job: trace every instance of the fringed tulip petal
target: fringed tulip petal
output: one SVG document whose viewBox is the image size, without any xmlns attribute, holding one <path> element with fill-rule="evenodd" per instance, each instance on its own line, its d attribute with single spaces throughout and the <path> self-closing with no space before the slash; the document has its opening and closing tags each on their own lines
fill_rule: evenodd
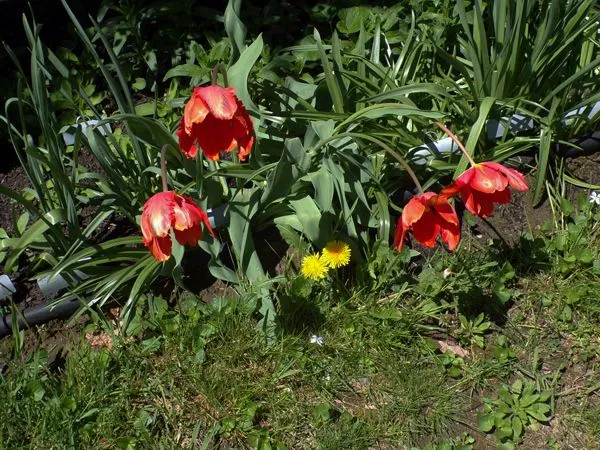
<svg viewBox="0 0 600 450">
<path fill-rule="evenodd" d="M 454 250 L 460 239 L 460 229 L 458 217 L 454 209 L 449 203 L 446 196 L 429 192 L 414 197 L 405 205 L 402 215 L 398 220 L 395 234 L 394 245 L 398 251 L 402 250 L 404 240 L 407 232 L 411 229 L 415 239 L 421 244 L 427 247 L 434 247 L 439 234 L 450 250 Z"/>
<path fill-rule="evenodd" d="M 422 245 L 426 247 L 433 248 L 436 243 L 436 238 L 440 231 L 440 224 L 439 224 L 435 213 L 431 212 L 425 212 L 417 223 L 413 226 L 412 231 L 414 238 Z"/>
<path fill-rule="evenodd" d="M 228 121 L 214 118 L 213 116 L 209 116 L 202 124 L 197 125 L 198 129 L 196 137 L 198 143 L 208 158 L 214 160 L 218 160 L 220 152 L 235 148 L 235 142 L 232 130 L 232 121 Z"/>
<path fill-rule="evenodd" d="M 184 110 L 183 121 L 185 132 L 190 135 L 194 124 L 202 123 L 206 117 L 210 113 L 210 109 L 198 94 L 199 88 L 196 88 L 191 98 L 186 104 Z"/>
<path fill-rule="evenodd" d="M 146 242 L 144 241 L 145 246 L 150 250 L 150 252 L 155 259 L 161 262 L 168 260 L 171 256 L 172 244 L 170 236 L 166 236 L 164 237 L 155 237 Z"/>
<path fill-rule="evenodd" d="M 154 258 L 160 261 L 165 261 L 170 258 L 172 246 L 170 231 L 174 231 L 175 237 L 180 244 L 195 246 L 202 236 L 201 223 L 204 223 L 208 230 L 214 235 L 213 231 L 204 212 L 190 197 L 180 195 L 171 191 L 157 193 L 148 200 L 144 206 L 141 218 L 141 225 L 144 244 L 150 251 Z"/>
<path fill-rule="evenodd" d="M 160 192 L 151 197 L 146 203 L 143 210 L 141 224 L 143 234 L 148 237 L 155 236 L 164 237 L 168 235 L 173 220 L 175 203 L 174 192 Z"/>
<path fill-rule="evenodd" d="M 238 101 L 238 108 L 236 114 L 233 119 L 233 132 L 238 148 L 238 156 L 240 161 L 244 161 L 251 151 L 254 140 L 253 129 L 253 124 L 251 119 L 241 102 Z"/>
<path fill-rule="evenodd" d="M 231 152 L 237 147 L 239 159 L 244 161 L 251 151 L 254 140 L 254 130 L 252 120 L 241 102 L 236 96 L 234 89 L 214 85 L 195 89 L 193 94 L 186 104 L 182 121 L 178 133 L 180 150 L 189 158 L 194 158 L 198 150 L 193 144 L 198 143 L 205 155 L 212 160 L 218 160 L 222 151 Z"/>
<path fill-rule="evenodd" d="M 472 167 L 459 176 L 453 184 L 442 190 L 440 196 L 451 197 L 460 194 L 465 207 L 471 214 L 483 217 L 487 217 L 492 214 L 495 203 L 504 204 L 510 202 L 511 196 L 509 186 L 521 191 L 528 190 L 525 178 L 521 173 L 495 162 L 483 162 Z"/>
<path fill-rule="evenodd" d="M 422 201 L 409 201 L 405 206 L 402 215 L 402 220 L 404 228 L 409 228 L 416 222 L 421 219 L 426 209 L 424 202 L 427 199 L 423 196 Z"/>
<path fill-rule="evenodd" d="M 194 158 L 196 156 L 198 149 L 194 144 L 195 140 L 191 134 L 186 133 L 184 119 L 181 120 L 180 126 L 176 134 L 179 139 L 179 144 L 180 150 L 184 153 L 186 157 L 190 158 Z"/>
<path fill-rule="evenodd" d="M 202 235 L 201 230 L 199 226 L 195 226 L 184 230 L 179 230 L 175 229 L 174 232 L 176 240 L 182 245 L 196 246 Z"/>
<path fill-rule="evenodd" d="M 212 116 L 218 119 L 225 120 L 231 120 L 236 112 L 240 104 L 238 101 L 233 88 L 226 88 L 216 85 L 212 85 L 201 88 L 196 88 L 195 93 L 207 106 Z"/>
<path fill-rule="evenodd" d="M 525 178 L 521 173 L 516 170 L 506 167 L 498 163 L 494 162 L 489 162 L 485 163 L 488 167 L 493 168 L 501 173 L 505 176 L 508 181 L 509 185 L 515 189 L 520 191 L 524 191 L 528 190 L 528 187 Z"/>
<path fill-rule="evenodd" d="M 485 193 L 492 193 L 497 191 L 506 189 L 509 181 L 499 172 L 482 164 L 474 168 L 474 174 L 469 184 L 472 188 Z"/>
<path fill-rule="evenodd" d="M 442 242 L 446 243 L 449 251 L 453 251 L 456 247 L 460 240 L 460 228 L 459 224 L 455 225 L 450 224 L 450 225 L 446 227 L 441 229 L 441 238 Z"/>
<path fill-rule="evenodd" d="M 401 216 L 397 222 L 394 240 L 394 246 L 397 250 L 398 252 L 402 252 L 403 245 L 406 235 L 407 229 L 403 226 L 402 222 L 402 218 Z"/>
<path fill-rule="evenodd" d="M 453 207 L 448 202 L 446 198 L 438 196 L 438 200 L 435 205 L 435 210 L 436 214 L 440 216 L 443 220 L 454 225 L 458 225 L 459 223 L 458 217 Z"/>
</svg>

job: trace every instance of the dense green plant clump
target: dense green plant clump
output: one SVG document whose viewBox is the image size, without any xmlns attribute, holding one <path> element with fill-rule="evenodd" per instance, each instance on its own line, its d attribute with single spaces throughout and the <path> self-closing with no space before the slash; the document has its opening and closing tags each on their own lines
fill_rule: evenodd
<svg viewBox="0 0 600 450">
<path fill-rule="evenodd" d="M 560 2 L 436 0 L 385 2 L 376 7 L 338 2 L 307 4 L 291 15 L 291 4 L 250 5 L 234 0 L 207 8 L 194 2 L 107 1 L 86 23 L 62 0 L 76 44 L 60 49 L 44 45 L 44 32 L 34 20 L 23 18 L 30 57 L 26 65 L 8 48 L 18 70 L 18 93 L 7 101 L 2 119 L 29 186 L 20 192 L 0 185 L 0 193 L 14 200 L 14 226 L 0 230 L 0 261 L 6 274 L 23 273 L 32 279 L 64 278 L 69 286 L 52 300 L 56 304 L 77 299 L 92 321 L 81 344 L 54 368 L 51 354 L 24 351 L 24 331 L 16 330 L 2 352 L 11 355 L 0 389 L 10 393 L 6 408 L 0 409 L 0 442 L 42 448 L 55 445 L 88 448 L 220 447 L 289 448 L 371 448 L 375 446 L 470 449 L 485 441 L 513 449 L 562 416 L 560 424 L 584 424 L 581 436 L 556 432 L 534 448 L 584 442 L 599 429 L 593 415 L 573 412 L 578 402 L 597 412 L 592 396 L 598 354 L 594 342 L 600 292 L 596 194 L 573 203 L 572 188 L 600 189 L 571 173 L 565 156 L 581 154 L 583 138 L 598 126 L 600 52 L 598 42 L 600 11 L 593 0 Z M 553 221 L 508 243 L 474 238 L 469 229 L 488 223 L 511 198 L 552 208 Z M 232 294 L 201 302 L 197 291 L 217 279 Z M 18 305 L 0 303 L 0 312 L 16 318 Z M 107 307 L 118 305 L 118 313 L 109 318 Z"/>
</svg>

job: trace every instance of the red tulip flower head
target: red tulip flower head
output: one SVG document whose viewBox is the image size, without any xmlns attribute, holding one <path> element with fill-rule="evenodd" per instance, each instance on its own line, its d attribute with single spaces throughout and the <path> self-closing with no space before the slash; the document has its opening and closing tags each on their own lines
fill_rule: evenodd
<svg viewBox="0 0 600 450">
<path fill-rule="evenodd" d="M 435 247 L 436 237 L 441 233 L 441 240 L 447 244 L 450 251 L 454 250 L 460 239 L 460 227 L 458 217 L 452 205 L 448 202 L 448 198 L 431 192 L 427 192 L 413 197 L 406 205 L 397 223 L 394 244 L 398 251 L 402 250 L 406 234 L 411 228 L 414 237 L 418 242 L 427 247 Z"/>
<path fill-rule="evenodd" d="M 176 239 L 182 246 L 186 244 L 195 246 L 202 236 L 201 223 L 214 235 L 206 214 L 190 197 L 178 194 L 172 191 L 166 191 L 155 194 L 145 203 L 141 217 L 141 226 L 144 244 L 150 251 L 154 258 L 161 262 L 170 259 L 172 245 L 170 232 L 172 228 Z"/>
<path fill-rule="evenodd" d="M 459 193 L 467 210 L 473 215 L 487 217 L 493 212 L 494 203 L 506 204 L 510 202 L 511 197 L 509 186 L 520 191 L 526 191 L 528 187 L 524 176 L 519 172 L 495 162 L 484 162 L 475 165 L 461 174 L 452 185 L 442 190 L 440 195 L 447 196 L 452 196 Z"/>
<path fill-rule="evenodd" d="M 254 140 L 253 133 L 253 123 L 242 103 L 237 97 L 233 88 L 226 88 L 216 85 L 195 88 L 192 96 L 185 105 L 183 117 L 177 134 L 179 138 L 179 146 L 182 152 L 189 158 L 194 158 L 199 150 L 194 144 L 198 144 L 209 159 L 218 160 L 220 151 L 232 152 L 237 146 L 239 159 L 243 161 L 251 151 Z"/>
</svg>

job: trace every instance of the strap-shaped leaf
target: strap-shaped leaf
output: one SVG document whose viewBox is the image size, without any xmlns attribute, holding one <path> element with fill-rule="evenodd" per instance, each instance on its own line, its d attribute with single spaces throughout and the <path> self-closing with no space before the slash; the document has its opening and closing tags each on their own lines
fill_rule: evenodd
<svg viewBox="0 0 600 450">
<path fill-rule="evenodd" d="M 495 99 L 491 97 L 487 97 L 482 100 L 480 105 L 478 118 L 472 128 L 465 146 L 468 153 L 473 156 L 476 146 L 489 114 L 495 102 Z M 463 154 L 456 168 L 454 176 L 455 178 L 461 174 L 467 167 L 468 161 L 465 155 Z"/>
<path fill-rule="evenodd" d="M 319 33 L 316 28 L 314 31 L 314 36 L 321 60 L 323 68 L 323 72 L 329 93 L 333 103 L 335 112 L 338 113 L 344 113 L 344 101 L 340 85 L 334 72 L 330 61 L 326 53 Z"/>
<path fill-rule="evenodd" d="M 62 209 L 55 209 L 46 213 L 30 227 L 27 229 L 13 246 L 11 252 L 6 261 L 4 268 L 7 273 L 11 273 L 17 260 L 22 253 L 34 241 L 41 239 L 44 233 L 52 226 L 65 221 L 66 217 L 65 211 Z"/>
</svg>

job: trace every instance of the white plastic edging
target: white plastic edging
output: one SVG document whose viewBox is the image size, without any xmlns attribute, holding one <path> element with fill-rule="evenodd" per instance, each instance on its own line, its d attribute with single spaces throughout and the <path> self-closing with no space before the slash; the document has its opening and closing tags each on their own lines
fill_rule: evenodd
<svg viewBox="0 0 600 450">
<path fill-rule="evenodd" d="M 507 131 L 513 134 L 516 134 L 533 129 L 534 125 L 533 119 L 522 115 L 516 114 L 510 117 L 503 117 L 500 121 L 493 119 L 486 121 L 486 133 L 488 140 L 493 140 L 502 137 Z M 450 137 L 446 137 L 437 141 L 423 144 L 408 150 L 408 154 L 412 155 L 411 162 L 420 165 L 424 165 L 432 159 L 438 154 L 451 153 L 458 153 L 460 150 Z M 564 127 L 574 123 L 576 116 L 580 116 L 584 114 L 589 110 L 587 114 L 587 120 L 595 117 L 600 111 L 600 101 L 594 104 L 592 108 L 584 107 L 566 113 L 561 123 Z"/>
<path fill-rule="evenodd" d="M 61 132 L 65 146 L 74 145 L 75 141 L 75 131 L 69 131 L 79 128 L 84 135 L 88 127 L 96 127 L 102 135 L 106 136 L 108 134 L 112 133 L 112 129 L 108 123 L 98 126 L 100 122 L 99 120 L 92 119 L 85 121 L 80 121 L 83 118 L 79 115 L 75 124 L 69 126 L 62 129 L 63 131 Z"/>
<path fill-rule="evenodd" d="M 11 279 L 7 275 L 3 274 L 0 277 L 0 300 L 4 300 L 13 295 L 17 291 Z"/>
</svg>

